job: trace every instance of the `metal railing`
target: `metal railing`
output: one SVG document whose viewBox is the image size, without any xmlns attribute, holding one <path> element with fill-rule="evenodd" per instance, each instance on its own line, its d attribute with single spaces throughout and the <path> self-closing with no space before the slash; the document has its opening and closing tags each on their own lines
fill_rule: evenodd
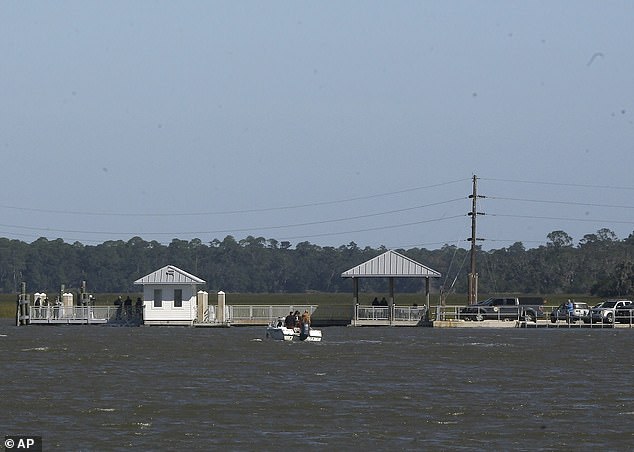
<svg viewBox="0 0 634 452">
<path fill-rule="evenodd" d="M 54 320 L 63 319 L 86 320 L 90 319 L 101 320 L 107 320 L 114 317 L 116 312 L 114 308 L 107 306 L 75 306 L 71 307 L 65 306 L 42 306 L 40 307 L 31 307 L 30 312 L 31 320 Z"/>
<path fill-rule="evenodd" d="M 36 323 L 81 323 L 142 323 L 142 312 L 137 312 L 135 305 L 130 308 L 115 306 L 33 306 L 30 309 L 30 319 Z M 255 322 L 268 323 L 275 318 L 287 316 L 292 311 L 298 311 L 302 314 L 306 309 L 312 315 L 317 308 L 317 305 L 226 305 L 224 314 L 225 322 Z M 217 305 L 208 305 L 204 311 L 203 322 L 215 322 L 217 318 Z"/>
<path fill-rule="evenodd" d="M 543 306 L 543 316 L 538 317 L 538 320 L 547 321 L 551 327 L 581 327 L 586 326 L 598 328 L 610 328 L 617 324 L 634 328 L 634 310 L 624 310 L 613 313 L 613 322 L 604 321 L 600 319 L 592 317 L 590 312 L 585 317 L 569 319 L 567 315 L 555 317 L 555 323 L 551 319 L 551 313 L 556 310 L 559 306 Z M 439 305 L 431 308 L 432 320 L 472 320 L 475 314 L 473 313 L 461 313 L 461 310 L 468 306 L 441 306 Z M 498 320 L 521 321 L 525 319 L 519 309 L 516 317 L 511 318 L 508 313 L 487 313 L 484 320 Z"/>
<path fill-rule="evenodd" d="M 622 323 L 627 324 L 631 327 L 633 327 L 634 325 L 634 310 L 629 309 L 631 310 L 626 310 L 622 312 L 617 311 L 615 318 L 616 323 Z"/>
<path fill-rule="evenodd" d="M 432 310 L 434 320 L 453 320 L 476 321 L 477 312 L 461 312 L 465 308 L 472 307 L 472 305 L 455 305 L 447 306 L 437 305 Z M 534 315 L 534 310 L 525 309 L 521 306 L 515 307 L 511 306 L 500 309 L 483 313 L 484 320 L 511 321 L 523 321 Z M 549 319 L 552 308 L 544 306 L 542 312 L 537 314 L 537 320 Z"/>
<path fill-rule="evenodd" d="M 425 319 L 427 310 L 425 306 L 420 307 L 416 306 L 397 306 L 399 305 L 387 306 L 357 305 L 355 308 L 355 320 L 360 321 L 381 321 L 404 322 L 417 322 Z"/>
<path fill-rule="evenodd" d="M 390 312 L 389 307 L 385 306 L 371 306 L 357 305 L 355 318 L 358 320 L 389 320 L 389 316 Z"/>
<path fill-rule="evenodd" d="M 206 323 L 210 322 L 214 322 L 217 318 L 216 313 L 216 306 L 214 305 L 208 305 L 206 309 L 204 311 L 203 318 L 202 322 Z"/>
<path fill-rule="evenodd" d="M 137 312 L 134 306 L 130 309 L 114 306 L 30 306 L 30 320 L 35 323 L 133 323 L 142 324 L 142 313 Z M 267 323 L 279 317 L 285 317 L 290 311 L 303 313 L 306 309 L 312 315 L 317 308 L 317 305 L 226 305 L 224 321 L 234 323 Z M 372 321 L 399 324 L 412 323 L 427 319 L 427 310 L 425 306 L 381 306 L 357 305 L 355 309 L 355 319 L 361 321 Z M 609 322 L 589 316 L 573 321 L 565 317 L 559 317 L 553 324 L 550 314 L 558 307 L 554 306 L 544 306 L 544 315 L 539 318 L 542 322 L 548 322 L 550 327 L 582 327 L 609 328 L 619 325 L 625 327 L 634 328 L 634 310 L 620 310 L 613 313 L 613 322 Z M 464 314 L 459 311 L 466 306 L 443 306 L 439 305 L 430 307 L 430 320 L 464 320 L 473 318 L 473 313 Z M 204 312 L 204 322 L 215 322 L 218 307 L 210 304 Z M 497 315 L 497 320 L 523 320 L 519 312 L 516 318 L 510 319 L 507 313 Z M 496 316 L 486 315 L 487 320 L 496 320 Z"/>
<path fill-rule="evenodd" d="M 285 317 L 291 312 L 299 311 L 301 315 L 306 310 L 312 315 L 317 308 L 317 305 L 229 305 L 225 307 L 225 320 L 232 322 L 243 320 L 254 321 L 263 321 L 268 322 L 279 317 Z M 215 314 L 214 317 L 211 321 L 215 320 Z"/>
<path fill-rule="evenodd" d="M 78 322 L 82 321 L 86 323 L 123 322 L 140 322 L 142 319 L 142 312 L 140 312 L 133 307 L 129 310 L 124 307 L 102 306 L 32 306 L 30 309 L 30 318 L 32 322 L 38 323 L 47 322 L 51 323 L 62 322 Z"/>
</svg>

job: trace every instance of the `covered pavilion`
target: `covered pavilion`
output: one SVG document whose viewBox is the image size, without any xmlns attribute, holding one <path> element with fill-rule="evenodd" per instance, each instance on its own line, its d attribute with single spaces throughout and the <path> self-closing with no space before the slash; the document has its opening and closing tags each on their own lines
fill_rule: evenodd
<svg viewBox="0 0 634 452">
<path fill-rule="evenodd" d="M 344 272 L 341 275 L 342 278 L 351 278 L 353 283 L 353 304 L 355 308 L 354 321 L 358 320 L 356 307 L 359 305 L 359 278 L 387 278 L 389 282 L 389 298 L 388 302 L 390 317 L 388 320 L 391 325 L 393 320 L 392 316 L 394 311 L 394 282 L 395 278 L 425 278 L 425 298 L 426 312 L 429 313 L 430 301 L 430 278 L 438 278 L 442 276 L 441 273 L 411 259 L 393 250 L 389 250 L 384 253 Z"/>
</svg>

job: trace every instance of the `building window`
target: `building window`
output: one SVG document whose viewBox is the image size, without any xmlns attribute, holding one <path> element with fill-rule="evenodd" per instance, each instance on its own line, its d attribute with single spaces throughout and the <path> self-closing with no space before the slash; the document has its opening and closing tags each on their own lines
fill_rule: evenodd
<svg viewBox="0 0 634 452">
<path fill-rule="evenodd" d="M 174 307 L 181 308 L 182 308 L 183 304 L 182 289 L 174 289 Z"/>
<path fill-rule="evenodd" d="M 162 289 L 154 289 L 154 299 L 153 306 L 156 308 L 158 308 L 162 307 Z"/>
</svg>

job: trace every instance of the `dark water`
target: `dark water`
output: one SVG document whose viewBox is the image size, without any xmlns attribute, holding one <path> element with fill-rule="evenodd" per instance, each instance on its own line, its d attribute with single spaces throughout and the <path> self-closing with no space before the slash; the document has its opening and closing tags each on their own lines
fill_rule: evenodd
<svg viewBox="0 0 634 452">
<path fill-rule="evenodd" d="M 278 449 L 345 450 L 629 450 L 634 449 L 634 330 L 362 328 L 326 327 L 322 343 L 286 343 L 264 340 L 264 328 L 201 329 L 156 327 L 126 328 L 95 326 L 44 326 L 14 327 L 5 319 L 0 324 L 1 378 L 0 401 L 0 434 L 26 434 L 43 436 L 44 449 L 77 450 L 274 450 Z"/>
</svg>

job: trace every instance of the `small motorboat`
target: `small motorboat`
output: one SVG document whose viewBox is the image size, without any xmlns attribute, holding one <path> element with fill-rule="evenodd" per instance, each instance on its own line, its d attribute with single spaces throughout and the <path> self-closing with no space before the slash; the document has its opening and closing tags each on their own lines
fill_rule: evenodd
<svg viewBox="0 0 634 452">
<path fill-rule="evenodd" d="M 272 323 L 266 327 L 266 337 L 276 340 L 293 341 L 301 341 L 316 342 L 321 341 L 322 337 L 321 330 L 311 328 L 304 324 L 304 332 L 299 328 L 287 328 L 285 325 L 285 317 L 280 317 L 270 322 Z"/>
</svg>

